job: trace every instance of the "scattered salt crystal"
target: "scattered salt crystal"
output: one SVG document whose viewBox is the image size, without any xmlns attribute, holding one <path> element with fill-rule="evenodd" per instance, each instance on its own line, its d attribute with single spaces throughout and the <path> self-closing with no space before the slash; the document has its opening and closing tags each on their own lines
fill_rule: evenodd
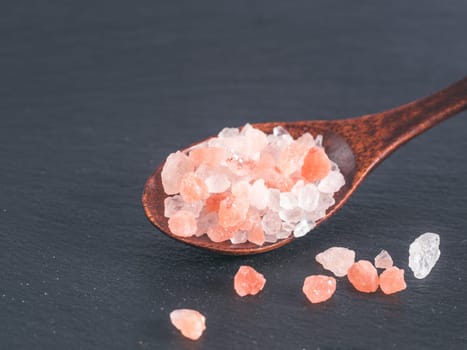
<svg viewBox="0 0 467 350">
<path fill-rule="evenodd" d="M 338 277 L 342 277 L 346 275 L 349 268 L 355 261 L 355 251 L 342 247 L 332 247 L 316 255 L 315 260 L 322 265 L 324 269 L 331 271 L 334 275 Z"/>
<path fill-rule="evenodd" d="M 336 192 L 345 184 L 345 180 L 341 172 L 339 171 L 331 171 L 326 177 L 319 182 L 318 188 L 320 192 L 328 193 L 332 193 Z"/>
<path fill-rule="evenodd" d="M 199 339 L 206 328 L 205 322 L 206 318 L 199 312 L 195 310 L 189 309 L 178 309 L 170 312 L 170 318 L 171 322 L 182 334 L 184 336 L 190 339 L 195 340 Z"/>
<path fill-rule="evenodd" d="M 404 277 L 404 270 L 398 268 L 394 266 L 391 266 L 381 273 L 379 277 L 379 285 L 384 294 L 392 294 L 406 289 L 406 285 Z"/>
<path fill-rule="evenodd" d="M 221 193 L 227 190 L 230 186 L 230 182 L 228 178 L 225 174 L 219 174 L 217 175 L 213 175 L 206 178 L 205 182 L 210 193 Z"/>
<path fill-rule="evenodd" d="M 234 278 L 234 288 L 238 295 L 242 296 L 251 295 L 255 295 L 261 291 L 264 287 L 266 280 L 263 275 L 259 273 L 253 268 L 249 266 L 244 265 L 239 268 Z"/>
<path fill-rule="evenodd" d="M 302 290 L 303 292 L 311 303 L 318 303 L 323 302 L 331 298 L 334 293 L 336 289 L 336 282 L 335 278 L 329 276 L 319 275 L 314 275 L 306 277 Z"/>
<path fill-rule="evenodd" d="M 386 269 L 393 266 L 393 262 L 392 258 L 389 253 L 385 250 L 381 250 L 381 252 L 376 256 L 374 260 L 375 264 L 375 267 L 378 268 Z"/>
<path fill-rule="evenodd" d="M 410 245 L 409 252 L 409 266 L 413 272 L 415 277 L 419 279 L 423 279 L 430 273 L 440 256 L 440 251 L 439 247 L 440 241 L 440 236 L 437 234 L 428 232 L 421 235 Z"/>
<path fill-rule="evenodd" d="M 280 207 L 284 209 L 289 210 L 293 209 L 297 207 L 297 199 L 294 195 L 293 193 L 289 192 L 282 192 L 284 193 L 280 193 Z"/>
<path fill-rule="evenodd" d="M 307 219 L 302 219 L 295 227 L 293 233 L 296 238 L 301 237 L 305 235 L 315 227 L 316 225 L 313 221 L 305 220 Z"/>
<path fill-rule="evenodd" d="M 178 151 L 169 155 L 165 163 L 161 172 L 161 177 L 164 190 L 167 194 L 171 195 L 179 193 L 180 189 L 180 185 L 182 178 L 185 174 L 194 170 L 194 166 L 192 161 L 183 153 Z"/>
<path fill-rule="evenodd" d="M 305 186 L 299 191 L 298 196 L 298 206 L 304 210 L 310 212 L 316 209 L 318 205 L 320 197 L 320 194 L 317 187 L 313 184 L 308 184 Z"/>
<path fill-rule="evenodd" d="M 246 231 L 237 231 L 234 235 L 234 236 L 230 238 L 231 243 L 234 244 L 238 244 L 247 242 L 248 238 L 248 232 Z"/>
</svg>

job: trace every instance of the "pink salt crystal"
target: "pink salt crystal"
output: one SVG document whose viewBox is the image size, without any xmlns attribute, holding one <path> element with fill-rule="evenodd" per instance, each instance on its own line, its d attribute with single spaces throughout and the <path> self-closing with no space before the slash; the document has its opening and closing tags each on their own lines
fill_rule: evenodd
<svg viewBox="0 0 467 350">
<path fill-rule="evenodd" d="M 168 223 L 169 228 L 172 233 L 178 236 L 185 237 L 189 237 L 195 235 L 197 231 L 197 224 L 196 219 L 193 213 L 185 210 L 180 210 L 169 218 Z"/>
<path fill-rule="evenodd" d="M 257 179 L 253 184 L 249 192 L 249 201 L 251 205 L 261 210 L 266 208 L 268 204 L 269 196 L 269 191 L 265 184 L 263 179 Z"/>
<path fill-rule="evenodd" d="M 245 265 L 240 267 L 234 278 L 234 288 L 238 295 L 242 297 L 248 295 L 255 295 L 260 292 L 263 288 L 266 282 L 266 280 L 263 275 L 259 273 L 253 268 Z"/>
<path fill-rule="evenodd" d="M 323 149 L 318 147 L 314 147 L 309 150 L 304 159 L 303 165 L 301 169 L 302 176 L 309 182 L 313 182 L 322 179 L 328 175 L 331 169 L 331 163 L 328 157 Z"/>
<path fill-rule="evenodd" d="M 379 277 L 379 281 L 381 290 L 386 294 L 392 294 L 406 289 L 406 284 L 404 278 L 404 270 L 396 267 L 392 266 L 383 271 Z"/>
<path fill-rule="evenodd" d="M 381 251 L 375 258 L 375 267 L 378 268 L 386 269 L 391 267 L 393 266 L 393 262 L 392 258 L 389 253 L 385 250 L 381 250 Z"/>
<path fill-rule="evenodd" d="M 379 279 L 376 268 L 369 261 L 365 260 L 361 260 L 351 265 L 347 273 L 347 276 L 349 281 L 357 290 L 362 292 L 369 293 L 375 292 L 378 288 L 379 283 Z"/>
<path fill-rule="evenodd" d="M 245 220 L 248 209 L 248 198 L 241 198 L 229 196 L 220 202 L 218 216 L 219 214 L 219 225 L 225 228 L 234 226 L 239 225 Z"/>
<path fill-rule="evenodd" d="M 214 242 L 222 242 L 230 239 L 234 236 L 238 229 L 238 227 L 224 227 L 217 225 L 216 226 L 212 226 L 208 228 L 207 233 L 208 237 Z"/>
<path fill-rule="evenodd" d="M 205 203 L 205 208 L 208 213 L 211 212 L 216 212 L 216 214 L 219 210 L 220 204 L 220 202 L 229 196 L 229 194 L 227 193 L 219 193 L 217 194 L 213 194 L 208 197 Z"/>
<path fill-rule="evenodd" d="M 188 173 L 184 174 L 181 180 L 180 185 L 180 194 L 186 203 L 191 203 L 200 200 L 206 200 L 209 195 L 207 187 L 203 180 L 195 175 L 193 171 Z"/>
<path fill-rule="evenodd" d="M 217 167 L 220 163 L 225 157 L 225 150 L 221 148 L 217 147 L 208 147 L 204 148 L 196 148 L 190 151 L 189 157 L 193 162 L 196 168 L 197 167 L 202 164 L 204 164 L 210 167 Z"/>
<path fill-rule="evenodd" d="M 329 276 L 321 275 L 314 275 L 306 277 L 302 290 L 303 292 L 311 303 L 318 303 L 323 302 L 331 298 L 334 293 L 336 289 L 336 282 L 335 278 Z"/>
<path fill-rule="evenodd" d="M 284 175 L 289 175 L 302 167 L 304 158 L 309 148 L 306 144 L 303 144 L 295 141 L 288 145 L 285 149 L 280 155 L 279 160 L 278 166 L 281 171 Z"/>
<path fill-rule="evenodd" d="M 264 232 L 260 224 L 258 223 L 259 224 L 254 224 L 248 233 L 248 240 L 253 243 L 258 245 L 259 246 L 263 245 L 265 242 L 265 237 Z"/>
<path fill-rule="evenodd" d="M 164 189 L 165 192 L 169 195 L 177 194 L 180 190 L 180 183 L 182 178 L 185 174 L 194 170 L 194 164 L 183 152 L 178 151 L 169 155 L 165 163 L 161 172 L 161 178 Z"/>
<path fill-rule="evenodd" d="M 189 309 L 178 309 L 170 312 L 170 318 L 171 322 L 182 334 L 184 336 L 190 339 L 195 340 L 199 339 L 206 328 L 205 321 L 206 321 L 205 317 L 199 312 L 195 310 Z"/>
<path fill-rule="evenodd" d="M 324 269 L 331 271 L 335 276 L 340 277 L 347 275 L 347 272 L 350 267 L 355 261 L 355 251 L 342 247 L 332 247 L 316 255 L 315 260 L 322 265 Z"/>
</svg>

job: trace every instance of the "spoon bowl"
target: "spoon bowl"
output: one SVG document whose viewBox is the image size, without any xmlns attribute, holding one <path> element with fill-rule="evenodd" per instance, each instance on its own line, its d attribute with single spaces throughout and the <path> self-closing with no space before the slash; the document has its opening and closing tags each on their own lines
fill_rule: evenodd
<svg viewBox="0 0 467 350">
<path fill-rule="evenodd" d="M 270 134 L 275 126 L 283 126 L 295 139 L 307 132 L 315 136 L 319 134 L 323 135 L 323 145 L 329 158 L 336 163 L 344 176 L 346 184 L 334 196 L 335 204 L 328 209 L 325 216 L 316 222 L 317 226 L 333 216 L 343 206 L 360 184 L 375 166 L 404 143 L 451 116 L 456 114 L 467 108 L 467 77 L 458 82 L 426 98 L 383 112 L 349 119 L 288 122 L 275 122 L 252 124 L 256 128 Z M 182 237 L 172 234 L 168 227 L 168 220 L 164 215 L 164 201 L 168 196 L 164 191 L 161 178 L 163 162 L 148 179 L 144 188 L 142 199 L 143 206 L 147 217 L 157 228 L 169 236 L 180 241 L 193 246 L 221 253 L 235 255 L 245 255 L 261 253 L 273 250 L 289 243 L 296 238 L 292 236 L 273 243 L 266 243 L 261 246 L 251 243 L 233 244 L 229 241 L 218 243 L 212 241 L 205 235 L 198 237 Z M 193 145 L 182 151 L 188 151 Z"/>
</svg>

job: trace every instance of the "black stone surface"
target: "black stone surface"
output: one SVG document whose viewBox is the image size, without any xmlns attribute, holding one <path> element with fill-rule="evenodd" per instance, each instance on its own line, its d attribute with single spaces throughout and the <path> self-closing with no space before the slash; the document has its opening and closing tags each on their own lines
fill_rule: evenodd
<svg viewBox="0 0 467 350">
<path fill-rule="evenodd" d="M 467 117 L 464 112 L 408 143 L 377 168 L 349 202 L 334 218 L 301 240 L 265 255 L 238 258 L 217 255 L 184 246 L 157 231 L 145 218 L 140 201 L 144 181 L 168 153 L 219 131 L 222 127 L 274 120 L 343 118 L 381 111 L 429 94 L 467 75 L 467 3 L 462 0 L 416 2 L 412 1 L 213 1 L 41 1 L 11 1 L 0 4 L 0 349 L 467 349 L 467 304 L 466 300 L 467 230 Z M 337 291 L 331 302 L 311 306 L 300 292 L 305 275 L 324 272 L 314 261 L 315 254 L 335 244 L 355 248 L 359 259 L 371 259 L 383 248 L 391 253 L 397 265 L 406 269 L 408 290 L 394 296 L 364 295 L 354 291 L 345 279 L 339 279 Z M 441 259 L 425 280 L 416 280 L 408 270 L 408 246 L 415 237 L 428 230 L 441 234 Z M 196 343 L 182 338 L 167 320 L 170 310 L 182 307 L 197 308 L 207 316 L 207 333 Z M 241 264 L 251 264 L 269 279 L 262 295 L 243 299 L 233 294 L 232 277 Z"/>
</svg>

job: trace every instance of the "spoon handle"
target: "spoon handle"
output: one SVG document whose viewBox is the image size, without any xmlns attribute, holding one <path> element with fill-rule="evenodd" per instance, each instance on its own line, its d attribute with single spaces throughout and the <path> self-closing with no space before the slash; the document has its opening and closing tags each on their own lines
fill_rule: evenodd
<svg viewBox="0 0 467 350">
<path fill-rule="evenodd" d="M 467 108 L 467 77 L 429 96 L 401 106 L 384 112 L 348 120 L 354 131 L 358 131 L 362 136 L 356 146 L 355 154 L 360 158 L 360 170 L 367 172 L 401 145 L 432 127 Z"/>
</svg>

